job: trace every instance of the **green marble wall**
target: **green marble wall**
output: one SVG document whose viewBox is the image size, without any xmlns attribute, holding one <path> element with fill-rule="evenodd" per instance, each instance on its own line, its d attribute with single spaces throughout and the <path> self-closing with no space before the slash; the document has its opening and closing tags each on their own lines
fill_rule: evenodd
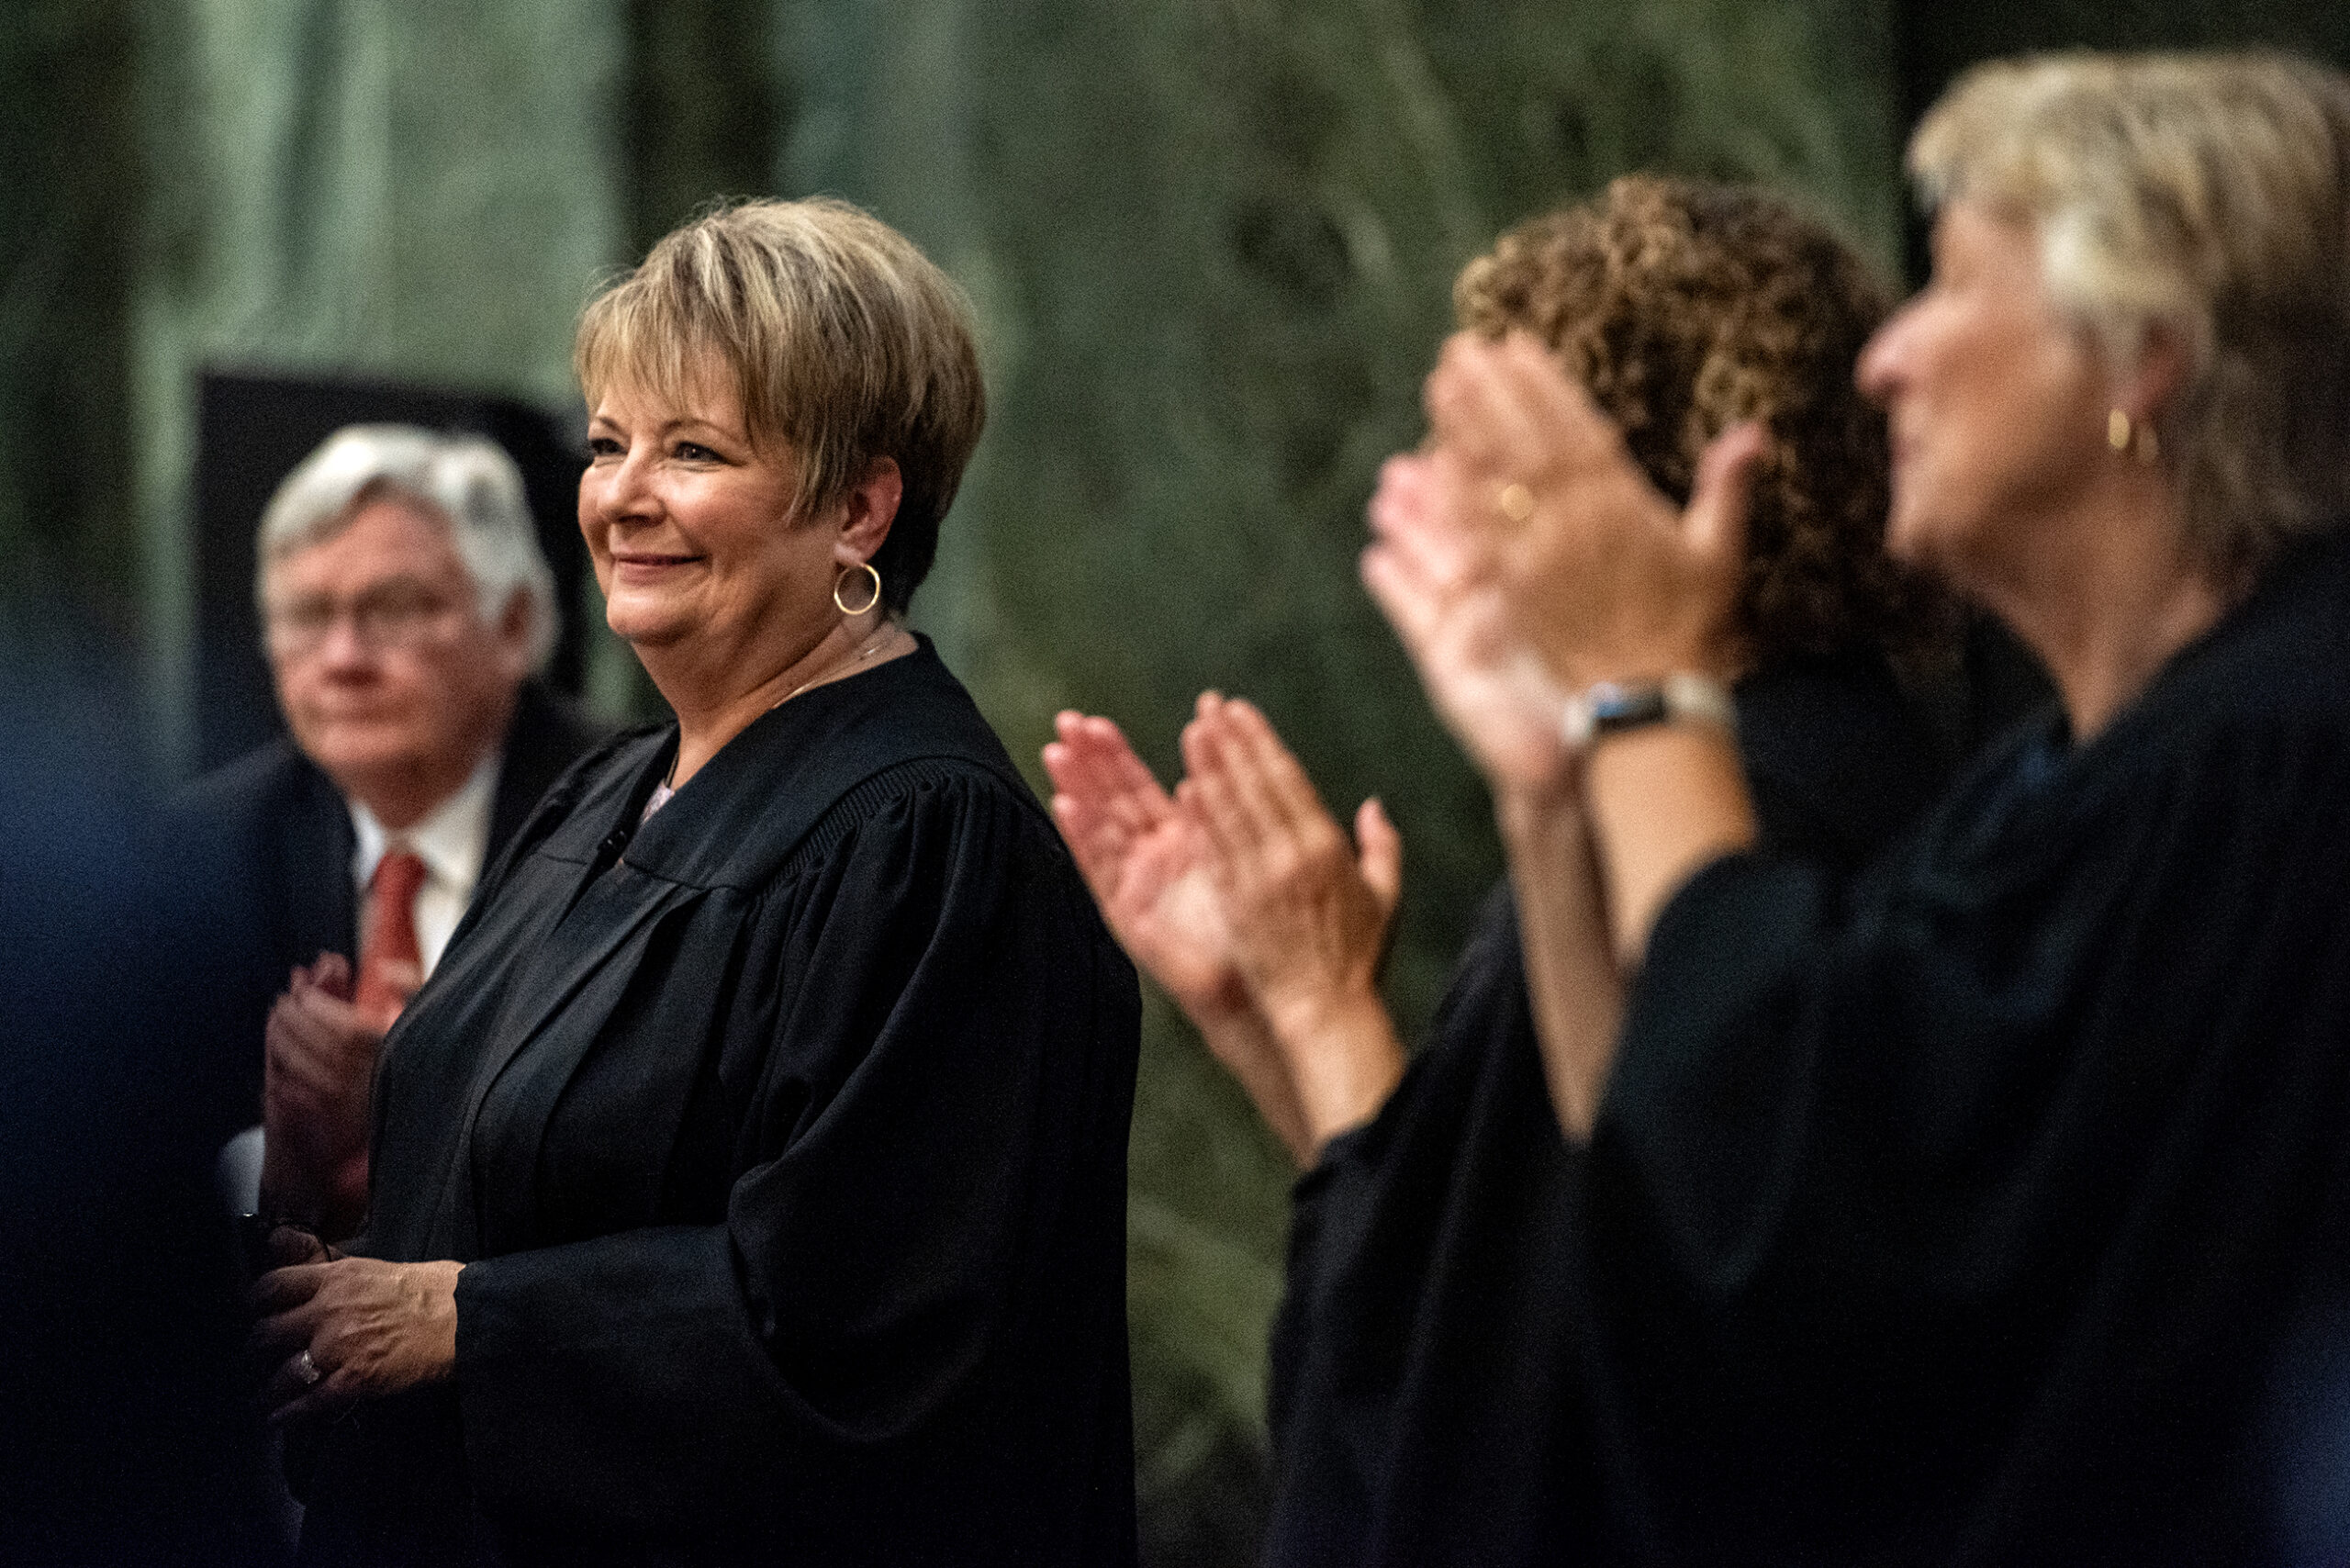
<svg viewBox="0 0 2350 1568">
<path fill-rule="evenodd" d="M 139 100 L 145 161 L 131 294 L 130 362 L 136 509 L 143 536 L 150 678 L 163 751 L 184 756 L 192 607 L 185 563 L 193 373 L 204 366 L 330 371 L 486 390 L 576 407 L 568 364 L 569 326 L 598 273 L 624 258 L 622 140 L 616 114 L 628 54 L 619 3 L 479 5 L 458 0 L 152 0 L 140 8 Z"/>
<path fill-rule="evenodd" d="M 916 610 L 1024 760 L 1065 703 L 1115 714 L 1163 768 L 1192 694 L 1211 684 L 1262 701 L 1340 809 L 1380 792 L 1408 835 L 1408 891 L 1390 987 L 1400 1015 L 1417 1025 L 1496 864 L 1483 797 L 1436 728 L 1352 569 L 1377 459 L 1417 438 L 1416 385 L 1448 324 L 1449 276 L 1504 224 L 1640 166 L 1770 181 L 1801 193 L 1889 264 L 1899 249 L 1891 0 L 1628 0 L 1617 5 L 1279 0 L 26 0 L 28 23 L 0 31 L 0 549 L 36 544 L 84 599 L 143 636 L 162 756 L 187 709 L 185 523 L 193 370 L 203 364 L 340 369 L 509 392 L 567 406 L 569 322 L 594 279 L 713 195 L 834 191 L 867 203 L 925 243 L 975 297 L 995 401 L 990 431 Z M 1157 1564 L 1248 1561 L 1264 1497 L 1264 1331 L 1278 1295 L 1288 1171 L 1237 1093 L 1154 994 L 1134 1135 L 1130 1274 L 1145 1540 Z M 648 700 L 622 650 L 604 650 L 594 694 L 612 711 Z"/>
<path fill-rule="evenodd" d="M 140 630 L 138 536 L 129 507 L 130 453 L 126 342 L 139 158 L 133 57 L 128 0 L 21 0 L 0 28 L 0 617 L 22 617 L 42 595 L 73 604 L 125 638 Z"/>
</svg>

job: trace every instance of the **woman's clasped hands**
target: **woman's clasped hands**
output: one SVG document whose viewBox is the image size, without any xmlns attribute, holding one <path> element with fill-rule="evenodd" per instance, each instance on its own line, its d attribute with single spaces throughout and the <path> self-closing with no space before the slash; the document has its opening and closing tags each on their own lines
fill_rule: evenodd
<svg viewBox="0 0 2350 1568">
<path fill-rule="evenodd" d="M 1377 973 L 1401 885 L 1401 839 L 1374 799 L 1358 812 L 1353 843 L 1322 803 L 1303 770 L 1254 705 L 1203 693 L 1181 740 L 1188 775 L 1170 796 L 1109 720 L 1065 711 L 1044 760 L 1055 785 L 1054 814 L 1115 935 L 1184 1010 L 1301 1166 L 1310 1164 L 1325 1142 L 1374 1114 L 1402 1072 L 1403 1053 L 1377 990 Z"/>
</svg>

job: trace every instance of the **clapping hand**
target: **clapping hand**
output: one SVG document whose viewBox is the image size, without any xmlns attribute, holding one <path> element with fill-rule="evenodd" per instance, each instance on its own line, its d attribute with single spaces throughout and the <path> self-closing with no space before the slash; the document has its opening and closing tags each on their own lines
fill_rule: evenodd
<svg viewBox="0 0 2350 1568">
<path fill-rule="evenodd" d="M 1561 797 L 1572 781 L 1562 727 L 1568 690 L 1550 672 L 1513 611 L 1493 540 L 1482 531 L 1459 525 L 1460 495 L 1466 482 L 1457 460 L 1440 450 L 1389 458 L 1370 510 L 1375 539 L 1360 560 L 1364 582 L 1415 663 L 1438 712 L 1498 793 L 1547 801 Z"/>
<path fill-rule="evenodd" d="M 1205 829 L 1208 869 L 1232 929 L 1232 957 L 1253 995 L 1285 1037 L 1309 1037 L 1329 1014 L 1376 997 L 1376 972 L 1401 883 L 1401 840 L 1376 799 L 1365 801 L 1357 816 L 1360 852 L 1326 810 L 1304 771 L 1253 704 L 1203 693 L 1182 739 L 1188 776 L 1180 789 L 1185 806 Z"/>
<path fill-rule="evenodd" d="M 1179 790 L 1180 805 L 1204 830 L 1205 863 L 1230 932 L 1231 957 L 1278 1043 L 1314 1148 L 1375 1114 L 1402 1073 L 1403 1055 L 1377 988 L 1377 972 L 1401 889 L 1402 841 L 1375 798 L 1360 808 L 1352 844 L 1322 802 L 1304 771 L 1256 707 L 1211 693 L 1203 694 L 1182 740 L 1188 775 Z"/>
<path fill-rule="evenodd" d="M 1178 809 L 1111 720 L 1063 711 L 1057 719 L 1057 741 L 1044 749 L 1044 763 L 1054 784 L 1053 814 L 1108 923 L 1128 951 L 1195 1020 L 1248 1010 L 1251 1002 L 1231 958 L 1229 934 L 1203 863 L 1201 828 Z"/>
<path fill-rule="evenodd" d="M 342 955 L 328 953 L 310 965 L 297 968 L 271 1011 L 264 1034 L 264 1163 L 262 1182 L 267 1210 L 316 1221 L 328 1235 L 348 1235 L 362 1218 L 366 1202 L 369 1100 L 376 1058 L 387 1022 L 370 1017 L 353 1004 L 352 968 Z"/>
<path fill-rule="evenodd" d="M 1183 742 L 1192 774 L 1170 798 L 1109 720 L 1064 712 L 1044 759 L 1056 787 L 1053 813 L 1108 923 L 1130 955 L 1177 1000 L 1302 1167 L 1329 1137 L 1374 1113 L 1401 1071 L 1401 1053 L 1375 990 L 1375 972 L 1400 887 L 1401 842 L 1375 801 L 1367 802 L 1357 819 L 1364 847 L 1360 861 L 1259 712 L 1206 693 Z"/>
<path fill-rule="evenodd" d="M 1562 733 L 1567 697 L 1599 683 L 1657 680 L 1680 672 L 1732 679 L 1748 661 L 1737 617 L 1751 478 L 1768 446 L 1761 426 L 1742 423 L 1718 434 L 1703 455 L 1687 509 L 1676 509 L 1635 463 L 1619 432 L 1550 352 L 1524 332 L 1495 341 L 1463 332 L 1449 340 L 1424 388 L 1432 437 L 1420 452 L 1389 460 L 1369 512 L 1374 539 L 1360 562 L 1365 583 L 1398 633 L 1438 710 L 1491 782 L 1517 895 L 1528 987 L 1554 1107 L 1568 1136 L 1588 1137 L 1613 1057 L 1625 973 L 1640 961 L 1658 909 L 1698 864 L 1751 842 L 1754 825 L 1735 756 L 1719 734 L 1658 733 L 1578 760 Z"/>
<path fill-rule="evenodd" d="M 1108 925 L 1130 957 L 1178 1002 L 1220 1062 L 1239 1081 L 1269 1125 L 1301 1165 L 1310 1159 L 1312 1147 L 1287 1070 L 1270 1031 L 1233 960 L 1231 935 L 1220 899 L 1206 868 L 1204 831 L 1195 817 L 1181 811 L 1109 719 L 1063 711 L 1057 719 L 1058 740 L 1044 749 L 1044 763 L 1054 784 L 1053 815 Z"/>
<path fill-rule="evenodd" d="M 1600 681 L 1653 679 L 1678 670 L 1728 678 L 1743 661 L 1735 616 L 1744 562 L 1744 530 L 1753 473 L 1768 451 L 1765 432 L 1755 423 L 1736 424 L 1717 436 L 1703 455 L 1686 510 L 1677 509 L 1637 465 L 1618 431 L 1549 350 L 1528 334 L 1516 331 L 1498 341 L 1462 332 L 1449 340 L 1424 388 L 1440 483 L 1414 498 L 1430 532 L 1460 543 L 1505 593 L 1516 644 L 1535 649 L 1556 683 L 1575 691 Z"/>
</svg>

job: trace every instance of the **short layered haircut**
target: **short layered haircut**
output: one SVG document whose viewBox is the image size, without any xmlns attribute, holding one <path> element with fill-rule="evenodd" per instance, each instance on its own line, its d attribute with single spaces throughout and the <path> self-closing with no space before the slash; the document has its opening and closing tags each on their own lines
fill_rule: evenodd
<svg viewBox="0 0 2350 1568">
<path fill-rule="evenodd" d="M 1756 665 L 1871 644 L 1908 659 L 1936 659 L 1954 622 L 1946 599 L 1886 555 L 1883 535 L 1889 501 L 1886 421 L 1854 386 L 1853 362 L 1890 307 L 1870 267 L 1827 227 L 1777 197 L 1751 188 L 1649 175 L 1617 178 L 1600 196 L 1516 227 L 1458 276 L 1454 299 L 1460 327 L 1493 336 L 1522 330 L 1548 343 L 1620 431 L 1633 459 L 1676 505 L 1687 504 L 1704 449 L 1730 425 L 1754 420 L 1767 433 L 1750 511 L 1738 627 Z"/>
<path fill-rule="evenodd" d="M 2276 52 L 2120 55 L 2079 52 L 1990 62 L 1963 75 L 1920 122 L 1908 149 L 1908 168 L 1928 207 L 1964 200 L 2031 227 L 2049 297 L 2098 342 L 2109 365 L 2128 371 L 2156 330 L 2171 334 L 2188 361 L 2188 383 L 2155 416 L 2161 451 L 2179 496 L 2187 545 L 2222 582 L 2242 588 L 2294 537 L 2338 524 L 2350 505 L 2350 78 Z"/>
<path fill-rule="evenodd" d="M 294 553 L 338 535 L 364 507 L 384 498 L 402 500 L 444 524 L 476 590 L 476 614 L 486 624 L 496 624 L 517 592 L 524 597 L 531 622 L 527 650 L 532 673 L 543 671 L 558 640 L 561 624 L 553 573 L 542 551 L 519 469 L 505 450 L 485 438 L 392 423 L 346 426 L 332 434 L 285 477 L 263 513 L 256 538 L 256 600 L 267 621 L 266 581 L 270 566 Z"/>
<path fill-rule="evenodd" d="M 899 466 L 903 496 L 887 539 L 871 558 L 887 608 L 901 613 L 934 560 L 938 532 L 985 423 L 985 395 L 968 301 L 958 287 L 904 236 L 854 206 L 831 198 L 750 201 L 715 208 L 662 239 L 636 269 L 589 302 L 577 327 L 574 364 L 591 408 L 607 386 L 625 383 L 683 404 L 712 373 L 732 378 L 755 446 L 788 449 L 801 469 L 788 524 L 816 517 L 842 500 L 885 457 Z"/>
</svg>

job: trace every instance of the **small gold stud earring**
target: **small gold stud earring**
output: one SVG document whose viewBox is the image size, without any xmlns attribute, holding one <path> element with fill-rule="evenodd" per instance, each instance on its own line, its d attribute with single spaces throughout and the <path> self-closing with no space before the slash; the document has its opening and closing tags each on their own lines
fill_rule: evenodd
<svg viewBox="0 0 2350 1568">
<path fill-rule="evenodd" d="M 2149 419 L 2133 421 L 2123 409 L 2116 407 L 2109 410 L 2107 432 L 2109 444 L 2116 454 L 2131 454 L 2141 465 L 2151 466 L 2160 460 L 2161 445 L 2153 420 Z"/>
</svg>

